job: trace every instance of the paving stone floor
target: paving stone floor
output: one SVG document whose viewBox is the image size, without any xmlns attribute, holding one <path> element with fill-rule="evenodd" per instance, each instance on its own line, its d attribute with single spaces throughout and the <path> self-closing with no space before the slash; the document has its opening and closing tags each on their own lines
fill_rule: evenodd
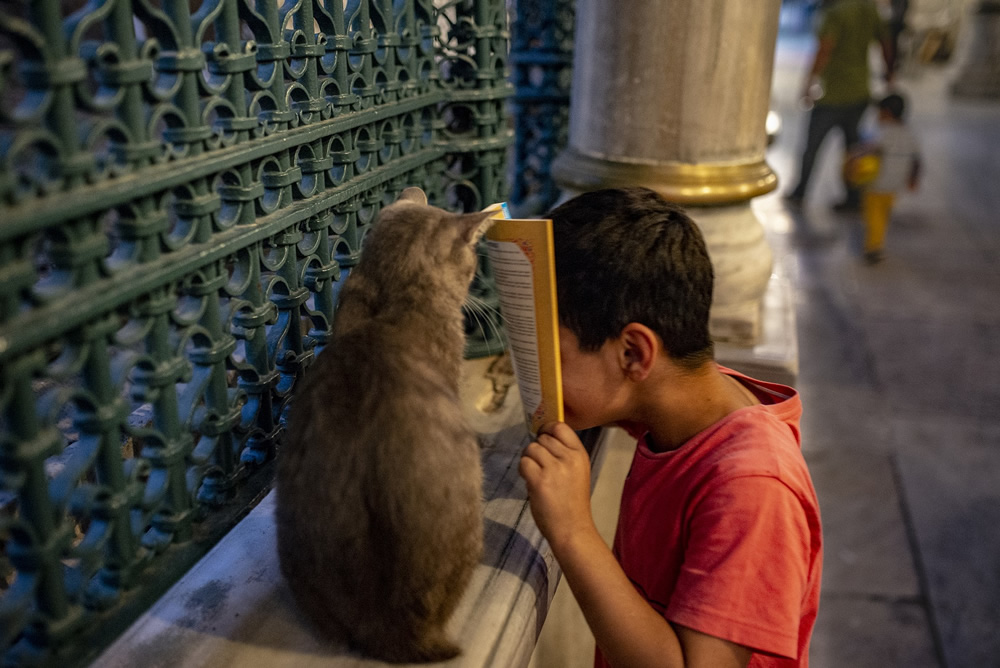
<svg viewBox="0 0 1000 668">
<path fill-rule="evenodd" d="M 947 90 L 962 60 L 942 66 L 908 66 L 895 84 L 910 98 L 911 121 L 924 153 L 924 178 L 919 192 L 900 196 L 887 239 L 887 260 L 872 267 L 859 261 L 860 223 L 856 216 L 833 213 L 829 206 L 841 197 L 837 176 L 841 143 L 828 140 L 806 202 L 800 209 L 789 209 L 779 195 L 794 184 L 807 115 L 794 102 L 811 53 L 812 39 L 799 35 L 782 35 L 776 60 L 773 103 L 783 117 L 784 130 L 767 157 L 783 182 L 778 192 L 754 203 L 773 239 L 786 250 L 777 266 L 794 284 L 800 355 L 799 387 L 804 401 L 803 442 L 823 511 L 826 548 L 823 597 L 810 660 L 815 668 L 904 666 L 961 668 L 1000 665 L 1000 359 L 1000 101 L 955 100 Z"/>
</svg>

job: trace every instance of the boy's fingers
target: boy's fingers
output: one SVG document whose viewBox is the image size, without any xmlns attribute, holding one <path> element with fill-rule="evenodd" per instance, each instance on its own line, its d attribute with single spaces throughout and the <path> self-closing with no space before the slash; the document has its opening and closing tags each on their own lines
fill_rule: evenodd
<svg viewBox="0 0 1000 668">
<path fill-rule="evenodd" d="M 531 458 L 530 456 L 525 455 L 521 457 L 518 468 L 519 474 L 526 482 L 533 482 L 540 472 L 541 471 L 541 467 L 538 462 Z"/>
<path fill-rule="evenodd" d="M 575 449 L 582 448 L 582 444 L 579 439 L 576 433 L 569 425 L 564 422 L 552 422 L 546 424 L 540 429 L 539 434 L 547 434 L 558 440 L 567 447 Z"/>
<path fill-rule="evenodd" d="M 563 424 L 557 421 L 553 421 L 544 424 L 539 430 L 539 434 L 546 433 L 551 435 L 558 425 Z"/>
<path fill-rule="evenodd" d="M 562 456 L 565 445 L 556 438 L 547 433 L 539 433 L 538 437 L 534 443 L 538 445 L 557 459 Z"/>
<path fill-rule="evenodd" d="M 546 463 L 546 459 L 554 457 L 553 453 L 546 447 L 535 441 L 526 446 L 522 453 L 522 460 L 526 458 L 533 460 L 537 465 L 542 466 Z"/>
</svg>

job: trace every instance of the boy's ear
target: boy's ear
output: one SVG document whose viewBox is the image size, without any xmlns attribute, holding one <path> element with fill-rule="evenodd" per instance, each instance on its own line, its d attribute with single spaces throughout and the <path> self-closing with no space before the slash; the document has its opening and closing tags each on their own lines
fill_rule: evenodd
<svg viewBox="0 0 1000 668">
<path fill-rule="evenodd" d="M 629 379 L 636 381 L 643 381 L 650 373 L 654 363 L 662 348 L 658 336 L 648 327 L 639 323 L 631 322 L 624 327 L 619 337 L 621 345 L 620 352 L 620 363 L 623 371 Z"/>
</svg>

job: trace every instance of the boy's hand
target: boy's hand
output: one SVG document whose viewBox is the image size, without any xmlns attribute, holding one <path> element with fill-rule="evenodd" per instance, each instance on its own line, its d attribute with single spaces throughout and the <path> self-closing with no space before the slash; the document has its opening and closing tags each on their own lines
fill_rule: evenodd
<svg viewBox="0 0 1000 668">
<path fill-rule="evenodd" d="M 540 531 L 555 549 L 581 530 L 594 529 L 590 506 L 590 457 L 575 432 L 566 423 L 549 423 L 541 429 L 537 440 L 526 447 L 520 460 L 519 473 L 526 483 L 532 514 Z"/>
</svg>

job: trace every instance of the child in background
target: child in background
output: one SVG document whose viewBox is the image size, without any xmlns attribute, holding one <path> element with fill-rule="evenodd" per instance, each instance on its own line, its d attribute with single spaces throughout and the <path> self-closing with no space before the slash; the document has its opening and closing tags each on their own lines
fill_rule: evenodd
<svg viewBox="0 0 1000 668">
<path fill-rule="evenodd" d="M 905 101 L 901 95 L 893 93 L 878 101 L 878 135 L 876 141 L 880 162 L 879 173 L 863 195 L 862 212 L 865 228 L 864 255 L 866 262 L 877 263 L 883 259 L 885 238 L 897 192 L 905 186 L 911 191 L 917 188 L 920 170 L 920 157 L 917 142 L 904 121 Z"/>
<path fill-rule="evenodd" d="M 547 425 L 524 451 L 519 470 L 527 485 L 531 510 L 588 622 L 598 648 L 595 666 L 752 668 L 808 666 L 809 643 L 819 603 L 822 555 L 819 507 L 799 443 L 800 399 L 793 388 L 750 378 L 715 364 L 708 328 L 714 273 L 701 233 L 684 211 L 644 187 L 585 192 L 548 214 L 553 221 L 564 399 L 566 422 Z M 590 459 L 574 430 L 616 424 L 639 439 L 623 493 L 613 551 L 597 533 L 590 510 Z"/>
</svg>

